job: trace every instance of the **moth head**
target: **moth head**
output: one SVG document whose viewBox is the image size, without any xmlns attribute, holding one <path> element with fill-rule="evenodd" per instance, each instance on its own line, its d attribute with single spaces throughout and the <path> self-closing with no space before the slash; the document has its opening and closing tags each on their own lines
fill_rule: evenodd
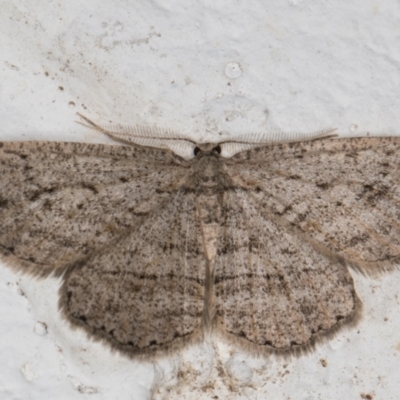
<svg viewBox="0 0 400 400">
<path fill-rule="evenodd" d="M 217 155 L 221 154 L 221 147 L 219 144 L 213 143 L 203 143 L 201 144 L 197 144 L 193 151 L 193 152 L 196 158 L 197 157 L 203 154 L 213 154 Z"/>
</svg>

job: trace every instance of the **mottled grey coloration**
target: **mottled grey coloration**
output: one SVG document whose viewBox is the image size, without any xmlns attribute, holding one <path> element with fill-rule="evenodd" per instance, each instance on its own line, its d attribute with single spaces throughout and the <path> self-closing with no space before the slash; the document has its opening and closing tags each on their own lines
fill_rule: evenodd
<svg viewBox="0 0 400 400">
<path fill-rule="evenodd" d="M 228 159 L 221 157 L 219 145 L 197 145 L 194 159 L 186 160 L 170 151 L 133 144 L 128 147 L 75 143 L 0 142 L 0 252 L 2 260 L 21 271 L 40 277 L 61 276 L 60 310 L 71 323 L 129 356 L 152 356 L 203 340 L 205 335 L 215 334 L 254 353 L 292 355 L 311 350 L 316 342 L 330 336 L 343 326 L 357 322 L 361 308 L 348 267 L 370 275 L 393 268 L 400 259 L 400 203 L 399 182 L 400 138 L 354 138 L 350 139 L 326 139 L 294 143 L 260 144 L 258 148 L 244 151 Z"/>
</svg>

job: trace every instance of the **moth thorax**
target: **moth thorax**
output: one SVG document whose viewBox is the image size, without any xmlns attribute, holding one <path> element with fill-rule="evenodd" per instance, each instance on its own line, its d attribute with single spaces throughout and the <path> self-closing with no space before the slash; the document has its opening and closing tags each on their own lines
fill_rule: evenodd
<svg viewBox="0 0 400 400">
<path fill-rule="evenodd" d="M 218 186 L 220 179 L 221 175 L 220 166 L 220 160 L 213 155 L 206 155 L 198 160 L 197 168 L 198 176 L 198 183 L 200 186 L 211 187 Z"/>
</svg>

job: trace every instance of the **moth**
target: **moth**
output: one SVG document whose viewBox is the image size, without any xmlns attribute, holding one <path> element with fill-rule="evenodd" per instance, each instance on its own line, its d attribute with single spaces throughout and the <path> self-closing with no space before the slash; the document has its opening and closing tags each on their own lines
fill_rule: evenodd
<svg viewBox="0 0 400 400">
<path fill-rule="evenodd" d="M 315 344 L 330 337 L 343 327 L 352 325 L 360 319 L 362 305 L 355 291 L 350 269 L 371 276 L 396 268 L 399 261 L 400 240 L 400 138 L 393 137 L 340 139 L 329 136 L 309 140 L 275 143 L 230 140 L 220 143 L 195 143 L 181 136 L 174 138 L 192 149 L 192 158 L 186 159 L 165 148 L 150 147 L 166 140 L 166 136 L 106 130 L 82 116 L 86 124 L 121 142 L 124 146 L 54 142 L 0 142 L 0 259 L 15 270 L 41 278 L 51 276 L 62 277 L 58 305 L 63 315 L 73 326 L 82 328 L 91 337 L 130 357 L 153 357 L 175 351 L 213 335 L 254 354 L 298 355 L 313 349 Z M 224 149 L 238 145 L 239 152 L 229 158 L 223 157 Z"/>
</svg>

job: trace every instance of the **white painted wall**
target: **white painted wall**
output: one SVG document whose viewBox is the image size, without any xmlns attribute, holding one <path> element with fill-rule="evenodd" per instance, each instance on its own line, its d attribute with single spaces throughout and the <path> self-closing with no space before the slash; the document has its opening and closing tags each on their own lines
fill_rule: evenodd
<svg viewBox="0 0 400 400">
<path fill-rule="evenodd" d="M 400 2 L 392 0 L 383 2 L 362 0 L 326 2 L 314 0 L 179 1 L 76 0 L 42 1 L 0 1 L 0 140 L 50 140 L 107 142 L 107 138 L 76 125 L 78 111 L 97 121 L 165 127 L 187 134 L 197 140 L 218 140 L 219 135 L 253 132 L 308 132 L 336 126 L 340 135 L 400 135 Z M 40 400 L 111 399 L 203 399 L 216 396 L 220 399 L 342 399 L 397 399 L 400 376 L 400 320 L 399 315 L 400 271 L 374 280 L 355 276 L 357 291 L 364 304 L 364 318 L 357 328 L 343 332 L 308 356 L 293 360 L 253 359 L 220 343 L 192 349 L 154 364 L 133 362 L 110 352 L 101 345 L 88 341 L 82 332 L 72 330 L 59 317 L 57 310 L 57 280 L 37 281 L 16 275 L 2 265 L 0 269 L 0 399 Z"/>
</svg>

